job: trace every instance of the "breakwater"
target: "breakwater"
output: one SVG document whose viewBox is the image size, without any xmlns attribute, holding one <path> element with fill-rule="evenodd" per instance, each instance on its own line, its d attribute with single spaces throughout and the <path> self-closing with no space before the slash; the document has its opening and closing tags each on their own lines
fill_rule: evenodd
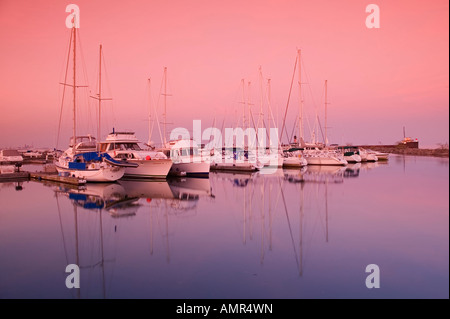
<svg viewBox="0 0 450 319">
<path fill-rule="evenodd" d="M 424 156 L 445 157 L 449 157 L 449 148 L 424 149 L 416 148 L 410 148 L 403 145 L 362 145 L 359 147 L 370 149 L 381 152 L 389 153 L 394 154 L 408 155 L 417 156 Z"/>
</svg>

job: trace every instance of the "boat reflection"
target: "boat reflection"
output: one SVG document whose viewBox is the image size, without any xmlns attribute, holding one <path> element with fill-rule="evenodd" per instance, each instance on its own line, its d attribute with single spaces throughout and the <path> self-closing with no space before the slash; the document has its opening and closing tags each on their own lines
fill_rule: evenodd
<svg viewBox="0 0 450 319">
<path fill-rule="evenodd" d="M 234 187 L 247 187 L 250 181 L 256 178 L 261 174 L 258 172 L 247 172 L 243 171 L 229 172 L 222 171 L 216 172 L 218 171 L 214 171 L 209 174 L 212 174 L 214 179 L 215 180 L 219 182 L 231 183 Z"/>
<path fill-rule="evenodd" d="M 316 165 L 313 165 L 302 168 L 301 170 L 284 170 L 284 179 L 291 183 L 301 183 L 305 182 L 310 183 L 323 183 L 327 182 L 336 183 L 342 183 L 344 179 L 345 173 L 347 169 L 347 166 L 336 166 Z"/>
<path fill-rule="evenodd" d="M 167 202 L 172 209 L 187 210 L 195 208 L 200 197 L 213 197 L 209 179 L 201 178 L 173 178 L 175 179 L 149 181 L 133 180 L 122 180 L 112 183 L 90 183 L 81 187 L 72 187 L 62 184 L 58 184 L 54 192 L 63 193 L 71 200 L 73 204 L 84 209 L 90 210 L 94 209 L 107 211 L 113 218 L 135 216 L 141 206 L 158 205 L 157 200 Z"/>
<path fill-rule="evenodd" d="M 346 178 L 351 177 L 358 177 L 359 175 L 360 169 L 362 164 L 359 162 L 360 163 L 356 163 L 348 164 L 344 173 L 344 177 Z"/>
</svg>

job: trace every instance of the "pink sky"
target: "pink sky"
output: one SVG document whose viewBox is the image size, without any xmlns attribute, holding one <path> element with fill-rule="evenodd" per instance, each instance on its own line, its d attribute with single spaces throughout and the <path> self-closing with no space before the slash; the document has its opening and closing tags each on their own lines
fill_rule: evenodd
<svg viewBox="0 0 450 319">
<path fill-rule="evenodd" d="M 232 127 L 242 113 L 240 84 L 242 78 L 252 83 L 251 100 L 255 117 L 260 105 L 260 81 L 258 69 L 261 65 L 264 81 L 271 78 L 271 107 L 280 124 L 285 109 L 297 48 L 302 50 L 304 71 L 303 80 L 304 107 L 312 126 L 316 109 L 324 125 L 323 82 L 328 79 L 328 136 L 331 143 L 376 144 L 390 144 L 402 139 L 404 125 L 407 135 L 420 140 L 422 147 L 448 142 L 449 130 L 449 9 L 447 0 L 419 1 L 352 0 L 344 1 L 262 1 L 197 1 L 148 0 L 136 1 L 48 1 L 0 0 L 0 147 L 14 147 L 26 144 L 38 147 L 55 147 L 59 116 L 66 55 L 70 32 L 65 26 L 67 4 L 74 3 L 80 7 L 80 34 L 84 60 L 79 70 L 85 69 L 87 78 L 80 77 L 79 82 L 88 82 L 92 94 L 96 90 L 99 44 L 103 45 L 107 73 L 103 78 L 103 95 L 114 98 L 112 102 L 104 102 L 102 139 L 113 128 L 134 130 L 142 141 L 148 140 L 149 77 L 155 108 L 162 80 L 164 67 L 168 67 L 168 121 L 174 124 L 167 128 L 182 127 L 192 130 L 192 120 L 201 119 L 203 129 L 212 125 L 215 117 L 217 127 Z M 90 112 L 80 106 L 80 134 L 90 132 L 96 135 L 96 102 L 91 99 Z M 368 29 L 365 24 L 366 16 L 365 8 L 372 2 L 380 7 L 380 29 Z M 66 148 L 71 132 L 70 106 L 66 104 L 59 148 Z M 296 86 L 289 107 L 287 127 L 291 133 L 298 106 L 298 92 Z M 159 134 L 155 125 L 152 139 L 159 143 Z M 162 120 L 161 98 L 158 115 Z M 306 137 L 311 133 L 305 122 Z M 81 104 L 89 98 L 80 99 Z"/>
</svg>

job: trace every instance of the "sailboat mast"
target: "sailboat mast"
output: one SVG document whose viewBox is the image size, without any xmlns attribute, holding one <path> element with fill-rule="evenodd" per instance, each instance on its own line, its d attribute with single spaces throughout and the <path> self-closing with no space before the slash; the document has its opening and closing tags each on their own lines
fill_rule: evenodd
<svg viewBox="0 0 450 319">
<path fill-rule="evenodd" d="M 73 146 L 75 146 L 76 140 L 76 31 L 75 24 L 74 24 L 72 29 L 73 33 L 73 135 Z M 74 16 L 74 20 L 75 22 L 75 18 Z"/>
<path fill-rule="evenodd" d="M 149 91 L 149 113 L 148 118 L 149 116 L 148 135 L 148 144 L 150 147 L 151 143 L 152 128 L 151 119 L 151 110 L 152 112 L 151 103 L 151 78 L 148 79 Z"/>
<path fill-rule="evenodd" d="M 102 57 L 102 46 L 100 43 L 99 54 L 99 91 L 98 95 L 99 103 L 99 109 L 98 122 L 98 126 L 97 139 L 100 140 L 101 128 L 101 99 L 102 101 L 101 94 L 101 87 L 102 89 L 101 82 L 101 75 Z"/>
<path fill-rule="evenodd" d="M 325 80 L 325 145 L 326 147 L 328 143 L 327 132 L 327 127 L 328 129 L 327 122 L 327 91 L 327 80 Z"/>
<path fill-rule="evenodd" d="M 243 79 L 241 80 L 242 84 L 242 95 L 243 103 L 242 101 L 243 107 L 243 130 L 247 129 L 246 128 L 246 107 L 245 90 L 245 80 Z"/>
<path fill-rule="evenodd" d="M 250 99 L 251 85 L 251 81 L 248 81 L 247 92 L 247 103 L 248 121 L 248 129 L 251 125 L 251 114 Z"/>
<path fill-rule="evenodd" d="M 271 123 L 270 125 L 271 117 L 272 114 L 272 121 L 274 121 L 271 106 L 271 81 L 270 77 L 267 81 L 267 92 L 268 98 L 267 96 L 268 102 L 268 119 L 267 117 L 268 122 L 268 126 L 270 129 Z M 275 128 L 275 125 L 274 126 Z"/>
<path fill-rule="evenodd" d="M 258 124 L 256 128 L 256 129 L 260 128 L 260 124 L 261 126 L 261 128 L 264 122 L 263 111 L 263 79 L 262 68 L 263 67 L 259 66 L 259 74 L 260 92 L 260 110 L 258 120 Z M 261 120 L 261 124 L 260 122 Z"/>
<path fill-rule="evenodd" d="M 301 85 L 301 51 L 302 50 L 298 49 L 298 75 L 299 95 L 299 144 L 302 139 L 303 141 L 303 103 Z"/>
<path fill-rule="evenodd" d="M 99 81 L 98 83 L 99 87 L 97 95 L 92 96 L 90 97 L 98 100 L 98 119 L 97 136 L 97 140 L 100 140 L 101 136 L 101 101 L 104 100 L 112 100 L 112 98 L 102 98 L 102 80 L 101 82 L 102 74 L 101 70 L 102 68 L 102 46 L 100 43 L 99 50 Z M 100 146 L 98 143 L 97 146 L 98 150 L 100 150 Z"/>
<path fill-rule="evenodd" d="M 164 146 L 166 143 L 166 122 L 167 102 L 167 67 L 164 67 L 164 119 L 163 128 L 164 142 Z"/>
</svg>

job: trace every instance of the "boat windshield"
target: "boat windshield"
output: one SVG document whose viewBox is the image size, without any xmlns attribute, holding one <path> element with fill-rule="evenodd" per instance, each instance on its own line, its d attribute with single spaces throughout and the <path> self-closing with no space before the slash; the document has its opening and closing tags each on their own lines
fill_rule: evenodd
<svg viewBox="0 0 450 319">
<path fill-rule="evenodd" d="M 172 153 L 174 153 L 174 151 L 179 152 L 177 153 L 182 155 L 180 156 L 197 156 L 199 153 L 197 148 L 192 148 L 192 147 L 190 148 L 184 148 L 176 149 L 172 149 Z"/>
<path fill-rule="evenodd" d="M 123 143 L 111 143 L 109 149 L 110 150 L 129 150 L 138 151 L 142 150 L 140 146 L 136 143 L 125 142 Z"/>
</svg>

